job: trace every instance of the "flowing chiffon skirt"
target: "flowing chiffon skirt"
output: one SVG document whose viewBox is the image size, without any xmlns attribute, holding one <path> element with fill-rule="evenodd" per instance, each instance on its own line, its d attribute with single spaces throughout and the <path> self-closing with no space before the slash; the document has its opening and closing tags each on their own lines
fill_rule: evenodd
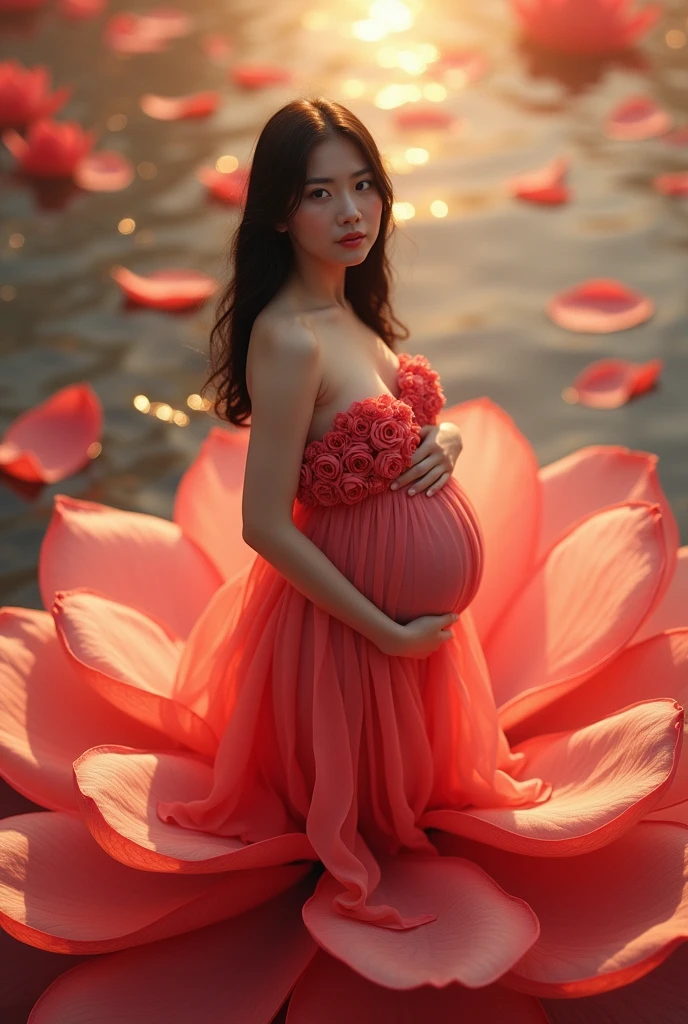
<svg viewBox="0 0 688 1024">
<path fill-rule="evenodd" d="M 380 877 L 376 856 L 412 851 L 432 856 L 437 852 L 416 822 L 428 809 L 525 804 L 545 797 L 540 783 L 516 781 L 519 757 L 511 754 L 498 722 L 488 674 L 469 608 L 482 576 L 483 548 L 479 524 L 467 497 L 454 478 L 431 497 L 388 490 L 351 505 L 294 506 L 294 523 L 364 595 L 400 624 L 422 615 L 460 612 L 452 638 L 424 659 L 385 655 L 375 644 L 307 599 L 262 557 L 219 590 L 189 638 L 178 680 L 182 701 L 195 704 L 209 720 L 219 739 L 212 790 L 204 799 L 158 803 L 158 816 L 178 825 L 253 842 L 291 832 L 305 832 L 319 860 L 343 886 L 336 900 L 338 911 L 391 928 L 412 927 L 432 918 L 402 919 L 395 909 L 368 901 Z"/>
</svg>

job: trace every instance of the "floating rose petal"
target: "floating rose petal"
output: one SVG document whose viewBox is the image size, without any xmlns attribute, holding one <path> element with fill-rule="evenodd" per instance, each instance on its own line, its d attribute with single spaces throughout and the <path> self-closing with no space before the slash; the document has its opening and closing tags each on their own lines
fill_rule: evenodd
<svg viewBox="0 0 688 1024">
<path fill-rule="evenodd" d="M 653 186 L 655 190 L 664 195 L 678 197 L 688 197 L 688 171 L 680 171 L 682 172 L 667 173 L 657 176 L 653 180 Z"/>
<path fill-rule="evenodd" d="M 89 448 L 100 439 L 102 428 L 102 408 L 99 398 L 87 383 L 79 383 L 62 388 L 45 401 L 23 413 L 10 424 L 0 444 L 0 468 L 10 475 L 23 481 L 53 483 L 73 474 L 89 461 Z"/>
<path fill-rule="evenodd" d="M 182 119 L 208 116 L 216 110 L 220 100 L 219 92 L 215 91 L 204 91 L 175 98 L 151 94 L 142 95 L 139 102 L 142 110 L 151 117 L 160 120 L 170 121 Z"/>
<path fill-rule="evenodd" d="M 416 103 L 409 103 L 402 106 L 392 117 L 397 128 L 404 129 L 442 128 L 447 127 L 458 120 L 448 111 L 438 106 L 421 106 Z"/>
<path fill-rule="evenodd" d="M 95 136 L 92 132 L 84 131 L 77 122 L 56 122 L 45 119 L 39 119 L 30 124 L 25 139 L 11 128 L 2 133 L 2 139 L 19 164 L 20 168 L 24 173 L 38 177 L 49 178 L 70 176 L 78 164 L 87 156 L 95 141 Z"/>
<path fill-rule="evenodd" d="M 488 65 L 485 56 L 477 51 L 460 49 L 442 52 L 438 59 L 432 67 L 442 71 L 450 70 L 463 72 L 465 84 L 472 83 L 485 74 Z"/>
<path fill-rule="evenodd" d="M 657 105 L 651 98 L 642 96 L 635 96 L 622 101 L 609 115 L 605 123 L 605 132 L 608 137 L 616 140 L 631 141 L 644 140 L 662 135 L 670 130 L 672 123 L 672 117 L 668 112 Z"/>
<path fill-rule="evenodd" d="M 201 167 L 197 173 L 197 177 L 206 187 L 213 197 L 233 205 L 239 205 L 243 202 L 244 193 L 250 172 L 241 168 L 226 173 L 210 167 Z"/>
<path fill-rule="evenodd" d="M 32 68 L 23 68 L 18 61 L 10 60 L 0 63 L 0 126 L 18 128 L 35 119 L 48 117 L 62 107 L 72 93 L 72 87 L 63 87 L 50 94 L 50 73 L 45 66 L 39 65 Z"/>
<path fill-rule="evenodd" d="M 564 179 L 569 163 L 566 158 L 555 158 L 541 169 L 510 179 L 507 183 L 507 188 L 512 196 L 532 202 L 543 204 L 559 204 L 569 201 L 571 192 L 564 184 Z"/>
<path fill-rule="evenodd" d="M 103 38 L 106 45 L 115 52 L 126 54 L 157 52 L 166 49 L 170 37 L 160 34 L 154 23 L 147 18 L 127 12 L 122 12 L 111 17 L 105 27 Z"/>
<path fill-rule="evenodd" d="M 659 4 L 647 4 L 639 10 L 634 10 L 634 0 L 510 0 L 525 35 L 538 45 L 551 50 L 574 54 L 600 54 L 623 50 L 635 45 L 656 21 L 662 12 Z"/>
<path fill-rule="evenodd" d="M 89 155 L 76 166 L 73 176 L 74 180 L 82 189 L 89 191 L 118 191 L 127 187 L 133 181 L 135 174 L 134 167 L 128 159 L 118 152 L 104 150 Z"/>
<path fill-rule="evenodd" d="M 579 374 L 570 390 L 572 394 L 571 399 L 585 405 L 596 408 L 616 408 L 626 403 L 629 399 L 646 391 L 653 387 L 663 369 L 663 362 L 657 359 L 642 363 L 634 363 L 620 358 L 611 358 L 597 361 L 590 364 Z"/>
<path fill-rule="evenodd" d="M 146 276 L 138 275 L 123 267 L 119 267 L 111 274 L 125 295 L 133 302 L 158 309 L 175 310 L 191 308 L 200 304 L 215 293 L 218 283 L 215 278 L 194 270 L 158 270 Z"/>
<path fill-rule="evenodd" d="M 59 0 L 58 9 L 60 14 L 71 19 L 85 19 L 97 16 L 103 12 L 107 6 L 109 0 Z"/>
<path fill-rule="evenodd" d="M 292 73 L 288 68 L 267 64 L 252 64 L 245 63 L 235 65 L 229 72 L 229 77 L 238 85 L 247 89 L 256 89 L 289 82 L 292 78 Z"/>
<path fill-rule="evenodd" d="M 672 146 L 679 147 L 683 147 L 688 146 L 688 125 L 684 125 L 677 128 L 665 136 L 662 141 Z"/>
<path fill-rule="evenodd" d="M 212 60 L 221 61 L 230 56 L 234 49 L 234 45 L 228 37 L 218 34 L 209 34 L 204 37 L 202 44 L 202 48 L 205 55 Z"/>
<path fill-rule="evenodd" d="M 193 19 L 185 12 L 177 8 L 169 6 L 160 6 L 140 16 L 146 30 L 162 39 L 169 40 L 186 36 L 190 33 L 193 26 Z"/>
<path fill-rule="evenodd" d="M 609 333 L 634 327 L 650 318 L 654 312 L 654 304 L 651 299 L 613 279 L 592 279 L 557 294 L 548 305 L 547 311 L 552 320 L 560 326 L 572 331 L 588 333 Z"/>
</svg>

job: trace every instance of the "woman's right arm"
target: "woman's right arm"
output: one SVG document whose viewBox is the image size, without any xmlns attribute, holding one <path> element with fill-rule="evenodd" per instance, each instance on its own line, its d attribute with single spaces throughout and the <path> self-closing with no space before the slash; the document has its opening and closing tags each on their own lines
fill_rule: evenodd
<svg viewBox="0 0 688 1024">
<path fill-rule="evenodd" d="M 323 552 L 294 525 L 292 513 L 308 431 L 322 376 L 319 344 L 313 332 L 303 323 L 296 321 L 277 330 L 266 325 L 254 326 L 251 341 L 252 371 L 251 424 L 242 503 L 243 537 L 247 544 L 274 566 L 277 571 L 312 602 L 365 636 L 383 650 L 398 638 L 403 628 L 363 595 Z"/>
</svg>

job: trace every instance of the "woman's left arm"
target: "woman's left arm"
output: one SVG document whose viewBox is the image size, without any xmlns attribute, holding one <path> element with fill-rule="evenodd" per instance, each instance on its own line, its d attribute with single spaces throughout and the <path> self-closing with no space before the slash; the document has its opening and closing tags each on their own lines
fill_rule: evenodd
<svg viewBox="0 0 688 1024">
<path fill-rule="evenodd" d="M 421 428 L 421 442 L 413 453 L 411 466 L 400 475 L 391 485 L 392 490 L 411 484 L 408 491 L 409 495 L 425 490 L 428 497 L 445 485 L 452 475 L 454 466 L 463 446 L 461 435 L 457 426 L 453 422 L 445 421 L 435 425 L 426 425 Z"/>
</svg>

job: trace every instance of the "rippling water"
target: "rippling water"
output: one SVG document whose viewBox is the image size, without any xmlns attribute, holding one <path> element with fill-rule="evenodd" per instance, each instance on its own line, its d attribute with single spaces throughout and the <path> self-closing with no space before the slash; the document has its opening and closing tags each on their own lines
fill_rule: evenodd
<svg viewBox="0 0 688 1024">
<path fill-rule="evenodd" d="M 117 149 L 155 177 L 140 176 L 124 192 L 88 194 L 75 188 L 40 189 L 13 176 L 8 152 L 2 158 L 0 259 L 5 300 L 0 302 L 0 432 L 19 413 L 72 381 L 89 380 L 106 411 L 102 454 L 84 471 L 29 498 L 0 483 L 0 602 L 40 607 L 35 568 L 55 492 L 170 517 L 177 483 L 214 421 L 207 414 L 189 411 L 190 425 L 179 427 L 139 413 L 132 403 L 138 393 L 181 409 L 202 383 L 212 308 L 178 316 L 126 306 L 109 272 L 118 263 L 143 273 L 166 267 L 189 267 L 225 277 L 223 250 L 239 216 L 236 210 L 207 199 L 194 171 L 228 153 L 247 163 L 259 130 L 275 109 L 296 96 L 319 92 L 350 106 L 370 128 L 383 152 L 395 163 L 409 146 L 425 147 L 429 163 L 393 173 L 397 200 L 413 203 L 416 216 L 400 225 L 394 247 L 397 313 L 412 331 L 405 349 L 425 352 L 440 373 L 449 404 L 486 394 L 506 408 L 533 443 L 542 464 L 589 443 L 615 443 L 659 453 L 661 479 L 679 519 L 684 544 L 688 537 L 688 202 L 657 196 L 649 185 L 654 174 L 688 167 L 688 147 L 673 150 L 660 139 L 639 143 L 611 142 L 601 132 L 601 122 L 614 103 L 633 93 L 648 92 L 683 124 L 688 121 L 688 46 L 671 49 L 665 39 L 669 29 L 688 31 L 688 0 L 674 0 L 636 58 L 573 63 L 540 57 L 520 44 L 504 0 L 413 4 L 414 27 L 372 44 L 340 30 L 368 14 L 364 3 L 314 4 L 292 0 L 243 2 L 185 5 L 196 18 L 196 29 L 161 53 L 118 58 L 100 42 L 104 17 L 72 24 L 47 7 L 30 17 L 0 19 L 0 57 L 50 65 L 55 85 L 74 83 L 74 95 L 56 118 L 73 119 L 102 134 L 98 148 Z M 379 47 L 409 42 L 476 47 L 489 56 L 490 72 L 469 88 L 451 88 L 445 104 L 467 121 L 462 132 L 399 132 L 373 98 L 385 84 L 412 80 L 406 73 L 377 64 Z M 658 303 L 655 318 L 632 330 L 610 335 L 574 335 L 551 324 L 543 310 L 553 292 L 593 276 L 614 276 L 650 295 Z M 612 354 L 640 360 L 661 356 L 667 363 L 660 388 L 614 412 L 597 411 L 565 403 L 560 395 L 586 362 Z M 295 69 L 296 84 L 245 93 L 225 79 L 226 62 L 214 63 L 203 54 L 201 40 L 206 32 L 226 32 L 235 42 L 234 59 L 273 60 Z M 570 156 L 573 203 L 547 210 L 507 199 L 500 187 L 506 177 L 535 168 L 558 154 Z M 207 120 L 154 122 L 137 105 L 142 92 L 177 95 L 212 88 L 222 90 L 222 107 Z M 449 215 L 437 220 L 428 209 L 435 198 L 447 202 Z M 136 222 L 132 234 L 120 234 L 117 224 L 127 216 Z M 361 82 L 362 95 L 351 98 L 351 79 Z M 8 240 L 19 233 L 26 241 L 15 250 Z"/>
</svg>

